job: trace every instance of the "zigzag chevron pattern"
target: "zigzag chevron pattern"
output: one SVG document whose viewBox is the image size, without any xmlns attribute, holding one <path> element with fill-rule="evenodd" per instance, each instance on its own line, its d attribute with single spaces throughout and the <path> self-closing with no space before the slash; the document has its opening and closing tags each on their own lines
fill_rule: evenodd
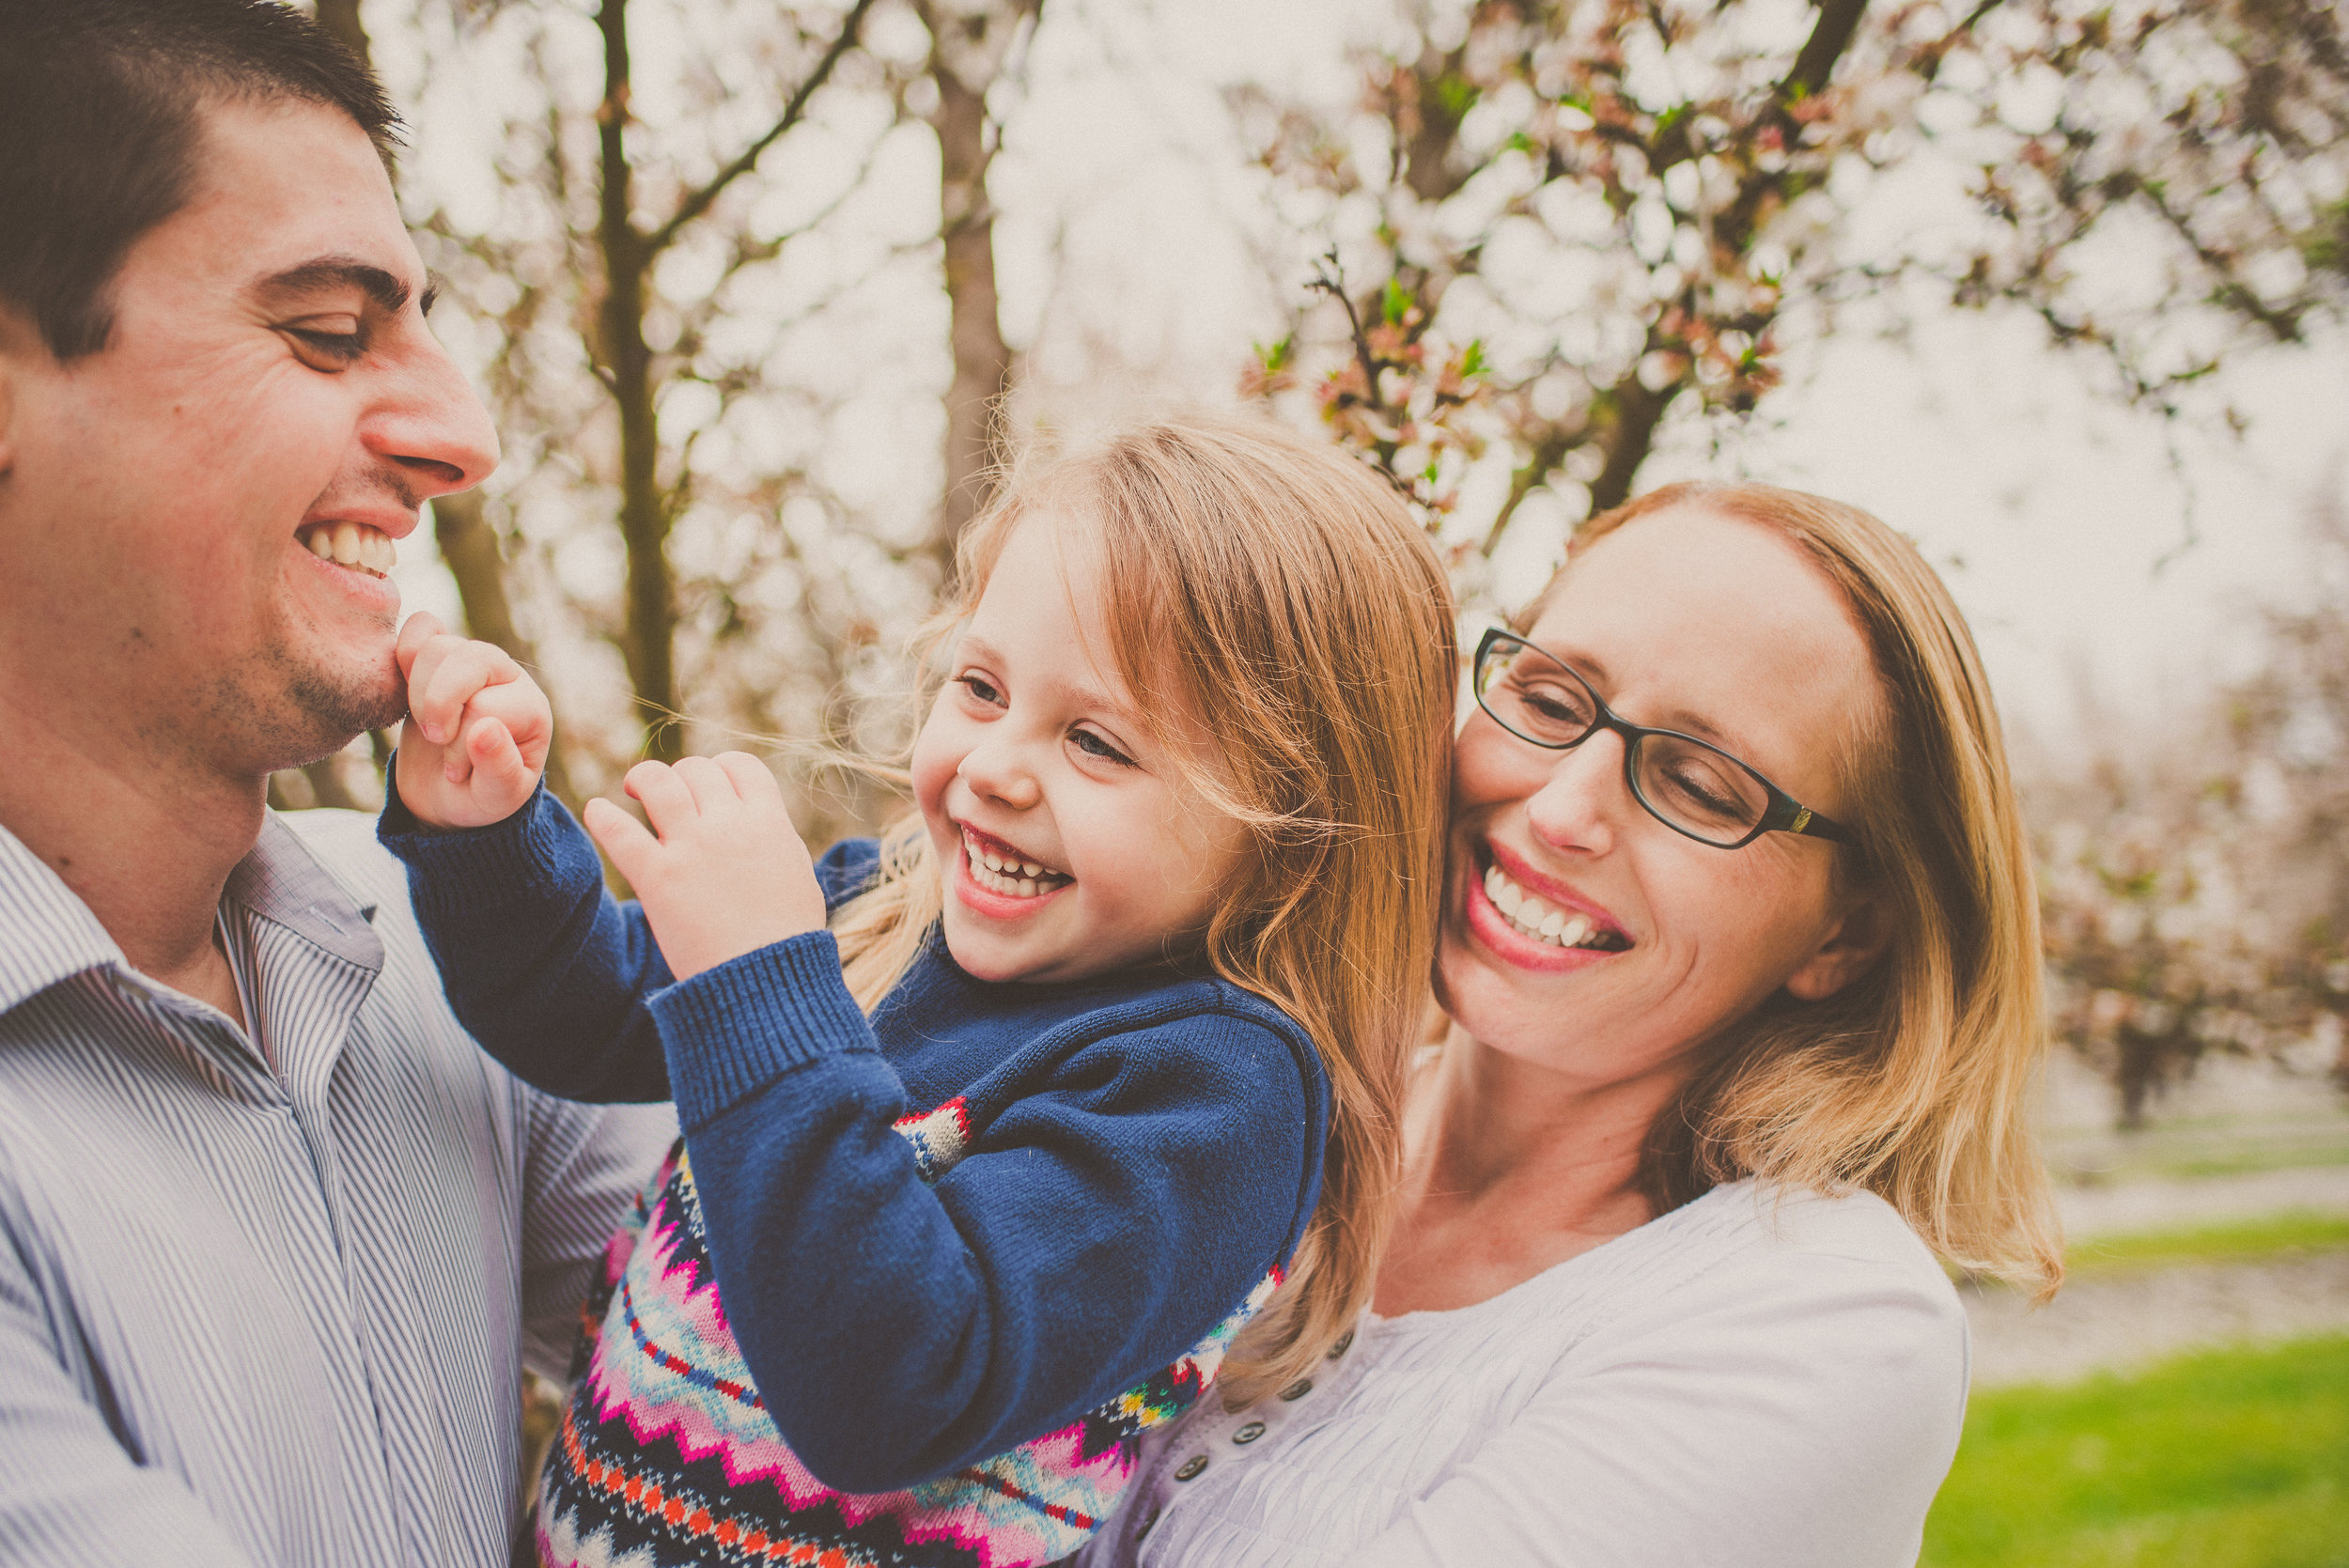
<svg viewBox="0 0 2349 1568">
<path fill-rule="evenodd" d="M 1072 1554 L 1111 1513 L 1131 1475 L 1138 1435 L 1187 1409 L 1212 1382 L 1232 1339 L 1280 1284 L 1277 1268 L 1190 1355 L 1066 1427 L 920 1488 L 888 1494 L 852 1495 L 827 1487 L 805 1468 L 769 1418 L 733 1339 L 714 1283 L 690 1159 L 681 1141 L 607 1252 L 606 1281 L 591 1299 L 571 1396 L 544 1472 L 534 1531 L 544 1568 L 677 1568 L 684 1564 L 808 1564 L 822 1568 L 1032 1568 Z M 935 1181 L 962 1158 L 973 1134 L 961 1098 L 899 1122 L 926 1181 Z"/>
</svg>

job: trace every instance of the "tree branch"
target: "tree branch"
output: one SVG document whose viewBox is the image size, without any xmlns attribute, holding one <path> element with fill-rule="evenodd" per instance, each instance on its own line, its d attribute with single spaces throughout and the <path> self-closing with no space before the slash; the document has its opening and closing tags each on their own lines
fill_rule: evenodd
<svg viewBox="0 0 2349 1568">
<path fill-rule="evenodd" d="M 823 85 L 838 63 L 856 43 L 863 22 L 876 0 L 855 0 L 839 33 L 810 74 L 794 92 L 775 123 L 708 182 L 686 197 L 675 214 L 646 239 L 641 255 L 647 263 L 673 243 L 681 230 L 708 210 L 729 185 L 753 168 L 768 147 L 801 122 L 815 92 Z"/>
<path fill-rule="evenodd" d="M 1838 61 L 1851 43 L 1868 0 L 1818 0 L 1819 19 L 1784 81 L 1780 85 L 1781 100 L 1793 101 L 1812 96 L 1826 86 Z"/>
</svg>

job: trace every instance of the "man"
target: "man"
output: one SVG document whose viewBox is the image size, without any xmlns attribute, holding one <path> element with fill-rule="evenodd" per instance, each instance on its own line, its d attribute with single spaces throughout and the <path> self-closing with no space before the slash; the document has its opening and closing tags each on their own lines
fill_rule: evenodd
<svg viewBox="0 0 2349 1568">
<path fill-rule="evenodd" d="M 409 911 L 404 878 L 352 814 L 269 815 L 266 779 L 403 715 L 389 563 L 428 498 L 475 485 L 497 460 L 488 418 L 424 324 L 429 291 L 380 157 L 396 121 L 370 77 L 301 14 L 253 0 L 0 0 L 0 1562 L 460 1566 L 505 1562 L 514 1522 L 521 1358 L 558 1368 L 601 1246 L 674 1126 L 661 1110 L 601 1111 L 542 1098 L 486 1062 L 450 1017 Z"/>
</svg>

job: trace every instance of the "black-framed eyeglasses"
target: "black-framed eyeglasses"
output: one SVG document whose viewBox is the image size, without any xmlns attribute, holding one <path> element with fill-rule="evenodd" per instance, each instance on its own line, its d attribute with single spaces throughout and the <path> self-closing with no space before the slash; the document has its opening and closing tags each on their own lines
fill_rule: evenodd
<svg viewBox="0 0 2349 1568">
<path fill-rule="evenodd" d="M 1498 628 L 1486 631 L 1473 661 L 1473 691 L 1482 709 L 1513 735 L 1537 747 L 1557 752 L 1576 747 L 1603 728 L 1625 738 L 1625 780 L 1638 804 L 1667 826 L 1699 842 L 1728 849 L 1741 848 L 1767 831 L 1779 831 L 1844 843 L 1854 841 L 1850 831 L 1797 802 L 1752 767 L 1712 744 L 1682 733 L 1631 724 L 1611 711 L 1584 677 L 1568 664 L 1513 633 Z"/>
</svg>

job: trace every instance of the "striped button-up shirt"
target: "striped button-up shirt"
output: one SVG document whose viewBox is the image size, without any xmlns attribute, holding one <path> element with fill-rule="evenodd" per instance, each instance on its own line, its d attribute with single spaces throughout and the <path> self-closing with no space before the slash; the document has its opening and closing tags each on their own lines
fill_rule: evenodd
<svg viewBox="0 0 2349 1568">
<path fill-rule="evenodd" d="M 665 1108 L 589 1108 L 543 1097 L 485 1058 L 452 1017 L 410 912 L 404 871 L 374 844 L 370 818 L 325 812 L 272 818 L 226 886 L 219 920 L 251 1029 L 135 971 L 89 909 L 16 838 L 0 829 L 0 1564 L 268 1564 L 275 1568 L 489 1568 L 506 1562 L 515 1517 L 521 1367 L 561 1368 L 601 1245 L 675 1129 Z"/>
</svg>

